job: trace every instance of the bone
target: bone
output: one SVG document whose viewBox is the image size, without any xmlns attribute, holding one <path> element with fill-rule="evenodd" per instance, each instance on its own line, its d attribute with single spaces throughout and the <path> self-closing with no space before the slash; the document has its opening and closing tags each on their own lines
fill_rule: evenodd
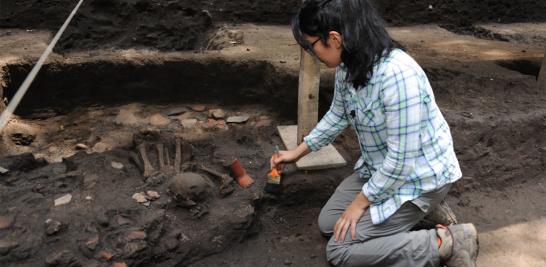
<svg viewBox="0 0 546 267">
<path fill-rule="evenodd" d="M 156 171 L 153 167 L 148 158 L 146 150 L 146 145 L 143 143 L 138 146 L 139 153 L 142 159 L 143 163 L 144 172 L 143 173 L 144 177 L 149 177 L 156 173 Z"/>
<path fill-rule="evenodd" d="M 179 138 L 176 138 L 175 146 L 176 146 L 175 154 L 174 169 L 175 173 L 180 173 L 181 161 L 181 156 L 182 158 L 181 151 L 181 143 Z"/>
<path fill-rule="evenodd" d="M 165 147 L 165 153 L 166 165 L 170 168 L 172 167 L 171 162 L 169 161 L 171 161 L 168 147 Z"/>
<path fill-rule="evenodd" d="M 168 171 L 167 165 L 165 164 L 164 155 L 164 148 L 163 144 L 159 143 L 157 144 L 156 145 L 157 151 L 159 163 L 159 168 L 161 173 L 164 173 Z"/>
<path fill-rule="evenodd" d="M 139 158 L 137 154 L 133 152 L 130 152 L 129 155 L 130 161 L 132 161 L 140 170 L 140 171 L 144 172 L 144 168 L 142 163 Z"/>
<path fill-rule="evenodd" d="M 230 183 L 234 180 L 229 175 L 220 173 L 216 171 L 206 167 L 202 165 L 199 165 L 200 169 L 216 177 L 220 180 L 220 184 L 219 191 L 220 197 L 224 197 L 232 193 L 233 192 L 233 188 Z"/>
</svg>

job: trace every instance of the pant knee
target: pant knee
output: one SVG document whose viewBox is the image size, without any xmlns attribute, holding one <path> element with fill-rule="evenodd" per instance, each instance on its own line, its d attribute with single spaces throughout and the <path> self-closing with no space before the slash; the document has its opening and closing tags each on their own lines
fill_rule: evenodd
<svg viewBox="0 0 546 267">
<path fill-rule="evenodd" d="M 326 246 L 326 255 L 328 262 L 329 262 L 333 265 L 338 267 L 343 265 L 346 259 L 349 252 L 349 246 L 345 244 L 336 242 L 332 238 L 328 243 Z"/>
<path fill-rule="evenodd" d="M 332 223 L 332 219 L 328 216 L 326 210 L 325 212 L 323 208 L 320 213 L 318 219 L 318 226 L 321 233 L 323 235 L 327 237 L 331 236 L 333 232 L 334 224 L 336 222 Z"/>
</svg>

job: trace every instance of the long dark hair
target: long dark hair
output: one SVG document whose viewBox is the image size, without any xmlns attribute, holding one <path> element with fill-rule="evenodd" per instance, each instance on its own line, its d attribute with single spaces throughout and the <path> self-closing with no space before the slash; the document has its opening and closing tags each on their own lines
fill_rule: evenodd
<svg viewBox="0 0 546 267">
<path fill-rule="evenodd" d="M 373 74 L 374 65 L 378 62 L 384 53 L 388 53 L 397 46 L 387 32 L 383 21 L 368 0 L 306 0 L 292 21 L 292 31 L 297 42 L 304 48 L 309 48 L 310 44 L 304 38 L 303 34 L 319 37 L 325 45 L 330 31 L 335 31 L 341 34 L 343 41 L 341 59 L 347 69 L 346 80 L 356 88 L 367 85 Z"/>
</svg>

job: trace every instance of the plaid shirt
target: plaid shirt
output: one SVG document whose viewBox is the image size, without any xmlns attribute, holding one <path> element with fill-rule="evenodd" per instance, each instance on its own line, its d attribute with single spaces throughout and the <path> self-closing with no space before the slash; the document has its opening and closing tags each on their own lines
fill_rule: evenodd
<svg viewBox="0 0 546 267">
<path fill-rule="evenodd" d="M 371 217 L 374 224 L 380 224 L 390 217 L 407 201 L 412 201 L 424 193 L 432 191 L 459 179 L 462 175 L 453 147 L 453 143 L 449 128 L 435 101 L 431 87 L 424 71 L 409 55 L 397 48 L 383 57 L 374 68 L 374 74 L 366 87 L 356 89 L 345 81 L 346 71 L 342 65 L 336 71 L 334 98 L 330 109 L 308 136 L 303 139 L 311 150 L 315 151 L 330 143 L 350 124 L 355 129 L 362 154 L 354 168 L 365 181 L 362 191 L 371 203 L 370 208 Z"/>
</svg>

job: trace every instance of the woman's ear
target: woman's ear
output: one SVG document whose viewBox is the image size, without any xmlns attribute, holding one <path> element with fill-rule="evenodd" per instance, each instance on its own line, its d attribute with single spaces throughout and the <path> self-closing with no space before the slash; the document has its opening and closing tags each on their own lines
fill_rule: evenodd
<svg viewBox="0 0 546 267">
<path fill-rule="evenodd" d="M 343 43 L 342 37 L 340 33 L 336 31 L 330 31 L 328 35 L 329 42 L 332 42 L 328 44 L 331 45 L 335 48 L 338 49 L 342 47 L 342 43 Z"/>
</svg>

